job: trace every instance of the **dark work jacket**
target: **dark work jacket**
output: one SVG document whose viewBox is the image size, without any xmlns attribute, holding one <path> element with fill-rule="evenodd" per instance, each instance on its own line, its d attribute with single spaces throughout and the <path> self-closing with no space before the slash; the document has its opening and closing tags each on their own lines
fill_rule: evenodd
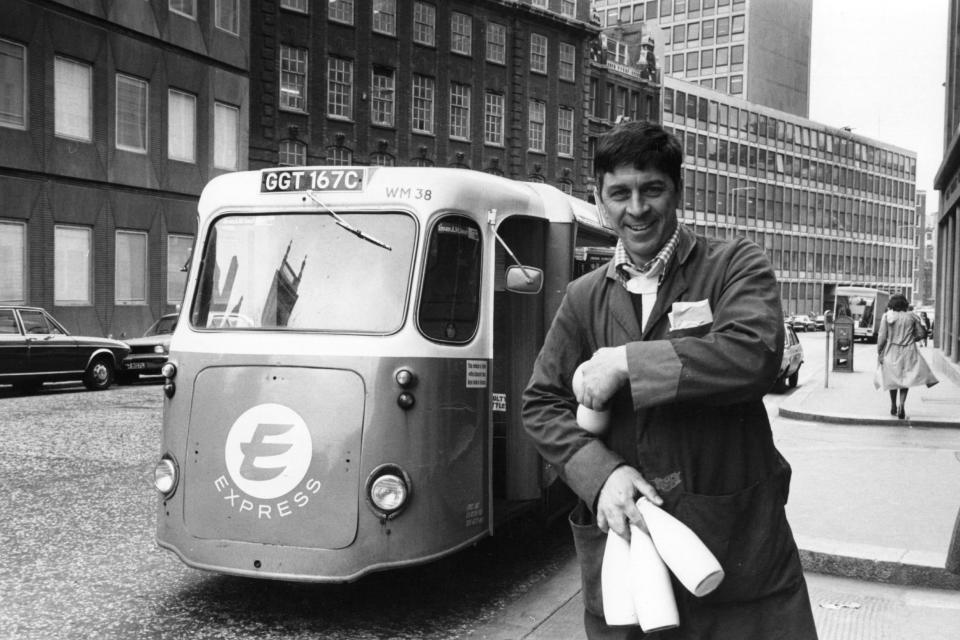
<svg viewBox="0 0 960 640">
<path fill-rule="evenodd" d="M 694 530 L 719 559 L 727 576 L 715 592 L 703 598 L 694 597 L 674 582 L 681 618 L 680 628 L 653 637 L 745 640 L 817 638 L 797 549 L 784 513 L 791 468 L 775 448 L 762 396 L 771 388 L 780 366 L 784 342 L 784 328 L 777 282 L 764 251 L 746 239 L 708 240 L 681 227 L 680 242 L 665 274 L 645 330 L 641 333 L 635 308 L 611 263 L 570 283 L 545 340 L 523 399 L 523 421 L 540 452 L 582 501 L 570 516 L 582 570 L 585 607 L 601 618 L 600 567 L 606 535 L 598 528 L 592 511 L 602 485 L 614 468 L 625 463 L 638 469 L 666 501 L 663 507 Z M 599 348 L 626 345 L 630 381 L 610 400 L 611 426 L 601 438 L 577 427 L 571 381 L 573 371 Z M 668 316 L 675 301 L 702 303 L 685 328 Z"/>
</svg>

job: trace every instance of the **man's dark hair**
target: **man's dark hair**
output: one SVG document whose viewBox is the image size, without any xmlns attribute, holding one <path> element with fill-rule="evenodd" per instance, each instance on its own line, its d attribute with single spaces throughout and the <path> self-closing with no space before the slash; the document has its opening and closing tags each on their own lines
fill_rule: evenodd
<svg viewBox="0 0 960 640">
<path fill-rule="evenodd" d="M 906 298 L 903 294 L 895 294 L 891 296 L 888 304 L 888 308 L 894 311 L 908 311 L 908 302 Z"/>
<path fill-rule="evenodd" d="M 615 170 L 622 165 L 627 165 L 639 170 L 655 169 L 660 171 L 673 180 L 675 190 L 680 190 L 682 182 L 682 168 L 683 149 L 678 139 L 657 124 L 643 121 L 629 121 L 618 125 L 598 138 L 594 159 L 594 173 L 598 188 L 602 190 L 604 174 Z"/>
</svg>

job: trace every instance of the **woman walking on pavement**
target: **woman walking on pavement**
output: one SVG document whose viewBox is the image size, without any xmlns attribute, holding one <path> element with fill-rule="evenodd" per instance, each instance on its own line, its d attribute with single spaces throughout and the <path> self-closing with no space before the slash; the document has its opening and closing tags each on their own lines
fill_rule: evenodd
<svg viewBox="0 0 960 640">
<path fill-rule="evenodd" d="M 916 343 L 926 335 L 926 330 L 919 318 L 908 310 L 907 298 L 901 294 L 895 294 L 889 299 L 888 307 L 881 322 L 878 337 L 878 358 L 879 370 L 874 382 L 875 386 L 889 390 L 891 402 L 890 414 L 905 419 L 905 401 L 910 387 L 923 385 L 931 387 L 939 382 L 920 353 Z M 899 404 L 897 399 L 899 393 Z"/>
</svg>

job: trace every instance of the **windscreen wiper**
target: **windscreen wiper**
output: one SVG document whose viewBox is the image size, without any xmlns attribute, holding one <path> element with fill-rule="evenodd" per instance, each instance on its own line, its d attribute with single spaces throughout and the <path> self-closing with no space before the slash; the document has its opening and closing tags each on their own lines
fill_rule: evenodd
<svg viewBox="0 0 960 640">
<path fill-rule="evenodd" d="M 361 230 L 351 225 L 334 211 L 326 205 L 316 196 L 314 191 L 306 190 L 305 193 L 309 198 L 328 212 L 335 220 L 336 224 L 351 233 L 375 245 L 383 248 L 387 250 L 392 251 L 391 247 L 385 243 L 367 234 Z"/>
</svg>

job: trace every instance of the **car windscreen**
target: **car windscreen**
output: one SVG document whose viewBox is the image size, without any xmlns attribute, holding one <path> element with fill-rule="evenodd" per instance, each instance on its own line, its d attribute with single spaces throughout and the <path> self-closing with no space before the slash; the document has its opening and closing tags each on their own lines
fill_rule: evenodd
<svg viewBox="0 0 960 640">
<path fill-rule="evenodd" d="M 399 330 L 404 320 L 417 233 L 416 222 L 411 216 L 398 212 L 337 213 L 342 221 L 375 236 L 390 248 L 372 243 L 339 225 L 336 218 L 326 213 L 290 214 L 227 215 L 216 220 L 208 235 L 190 317 L 193 327 L 224 330 L 275 329 L 385 334 Z"/>
</svg>

